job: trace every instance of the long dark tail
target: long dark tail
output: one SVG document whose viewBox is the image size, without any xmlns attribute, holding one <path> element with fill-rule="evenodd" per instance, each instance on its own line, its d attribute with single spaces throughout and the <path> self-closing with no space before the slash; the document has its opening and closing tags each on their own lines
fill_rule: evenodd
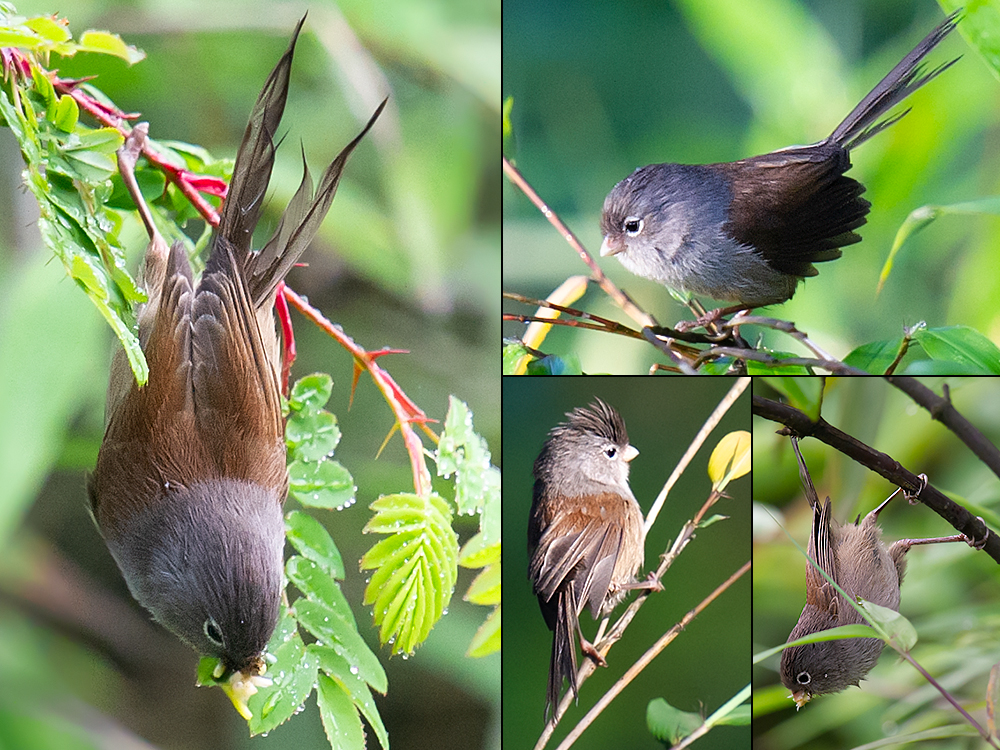
<svg viewBox="0 0 1000 750">
<path fill-rule="evenodd" d="M 545 717 L 547 721 L 551 712 L 557 708 L 564 679 L 568 679 L 575 698 L 579 696 L 576 678 L 577 668 L 574 637 L 577 625 L 575 620 L 578 616 L 572 584 L 560 588 L 557 594 L 557 614 L 554 631 L 545 710 Z"/>
<path fill-rule="evenodd" d="M 305 166 L 302 183 L 283 214 L 276 233 L 259 253 L 253 253 L 251 246 L 252 234 L 258 222 L 274 164 L 276 134 L 286 102 L 290 71 L 296 42 L 304 21 L 304 16 L 296 26 L 289 46 L 269 76 L 254 106 L 238 152 L 227 196 L 222 209 L 216 242 L 229 242 L 234 260 L 242 266 L 253 307 L 261 308 L 313 239 L 330 207 L 347 159 L 381 113 L 387 100 L 383 100 L 363 129 L 337 156 L 323 174 L 314 196 L 311 176 Z M 206 268 L 207 275 L 228 265 L 228 252 L 213 251 Z"/>
<path fill-rule="evenodd" d="M 951 14 L 894 67 L 854 109 L 827 139 L 849 150 L 856 147 L 894 123 L 907 114 L 909 109 L 880 121 L 876 121 L 886 112 L 955 63 L 959 58 L 954 59 L 925 74 L 921 62 L 956 26 L 961 9 Z"/>
</svg>

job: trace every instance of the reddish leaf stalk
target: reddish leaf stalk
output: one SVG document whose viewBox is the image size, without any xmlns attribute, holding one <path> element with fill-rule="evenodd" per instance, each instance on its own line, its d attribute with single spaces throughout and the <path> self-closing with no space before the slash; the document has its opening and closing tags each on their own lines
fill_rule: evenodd
<svg viewBox="0 0 1000 750">
<path fill-rule="evenodd" d="M 285 299 L 308 319 L 327 333 L 353 355 L 356 374 L 352 386 L 352 396 L 361 368 L 367 371 L 394 413 L 397 426 L 403 439 L 410 460 L 415 492 L 422 497 L 431 492 L 431 476 L 426 463 L 423 444 L 412 425 L 417 424 L 432 435 L 427 427 L 428 417 L 402 390 L 387 372 L 377 364 L 377 358 L 396 351 L 390 349 L 368 352 L 343 331 L 339 325 L 335 325 L 286 285 L 281 291 Z"/>
</svg>

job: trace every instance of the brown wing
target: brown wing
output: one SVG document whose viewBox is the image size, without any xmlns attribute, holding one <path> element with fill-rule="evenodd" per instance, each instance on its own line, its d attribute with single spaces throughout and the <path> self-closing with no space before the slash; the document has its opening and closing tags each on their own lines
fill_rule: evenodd
<svg viewBox="0 0 1000 750">
<path fill-rule="evenodd" d="M 286 460 L 275 350 L 265 345 L 248 289 L 232 247 L 223 237 L 216 241 L 211 262 L 199 284 L 192 311 L 192 388 L 196 431 L 205 451 L 212 456 L 217 476 L 256 482 L 276 491 L 283 500 L 287 486 Z M 265 319 L 271 328 L 266 333 L 270 342 L 274 340 L 273 319 L 269 310 Z"/>
<path fill-rule="evenodd" d="M 180 484 L 191 472 L 179 466 L 192 466 L 193 472 L 206 470 L 194 446 L 193 402 L 191 396 L 190 325 L 193 297 L 190 268 L 183 247 L 177 244 L 172 247 L 160 273 L 161 286 L 149 290 L 150 303 L 140 313 L 140 338 L 149 367 L 149 381 L 140 389 L 133 380 L 124 392 L 109 402 L 108 422 L 96 469 L 88 484 L 92 506 L 100 526 L 115 525 L 160 495 L 166 483 Z"/>
<path fill-rule="evenodd" d="M 610 588 L 616 562 L 622 547 L 625 531 L 625 523 L 609 523 L 609 517 L 614 518 L 617 512 L 626 513 L 629 509 L 624 507 L 630 500 L 614 494 L 603 494 L 574 499 L 569 502 L 552 502 L 544 504 L 540 512 L 544 517 L 537 519 L 539 532 L 529 566 L 529 575 L 533 582 L 535 592 L 546 601 L 552 599 L 561 588 L 572 581 L 578 614 L 586 605 L 597 616 Z M 560 506 L 558 512 L 553 511 L 553 506 Z"/>
<path fill-rule="evenodd" d="M 808 555 L 832 578 L 837 581 L 837 575 L 831 526 L 832 522 L 831 500 L 827 497 L 821 509 L 817 504 L 813 509 L 813 527 L 808 546 Z M 807 603 L 835 617 L 837 613 L 839 595 L 826 578 L 809 562 L 806 567 Z"/>
<path fill-rule="evenodd" d="M 714 165 L 729 177 L 733 193 L 729 219 L 724 229 L 739 242 L 754 246 L 775 270 L 799 276 L 811 276 L 817 273 L 811 264 L 840 258 L 840 248 L 860 241 L 861 237 L 853 231 L 865 223 L 870 203 L 861 197 L 865 187 L 843 174 L 851 167 L 848 151 L 834 143 L 824 142 L 815 145 L 788 149 L 727 164 Z"/>
</svg>

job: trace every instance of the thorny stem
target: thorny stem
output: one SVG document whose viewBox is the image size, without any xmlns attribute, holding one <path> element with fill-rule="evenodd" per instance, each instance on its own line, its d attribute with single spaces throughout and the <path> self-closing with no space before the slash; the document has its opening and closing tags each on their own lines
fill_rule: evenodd
<svg viewBox="0 0 1000 750">
<path fill-rule="evenodd" d="M 416 423 L 436 443 L 438 438 L 427 425 L 428 417 L 402 390 L 388 373 L 377 364 L 378 357 L 399 351 L 386 348 L 371 353 L 359 345 L 338 325 L 334 324 L 286 285 L 282 291 L 283 296 L 308 319 L 336 340 L 339 344 L 350 352 L 354 359 L 354 374 L 352 384 L 352 397 L 362 370 L 367 371 L 394 413 L 396 420 L 393 430 L 399 429 L 410 460 L 415 492 L 422 497 L 431 492 L 431 477 L 426 463 L 423 445 L 413 428 Z"/>
<path fill-rule="evenodd" d="M 399 428 L 409 456 L 416 494 L 426 496 L 431 490 L 431 477 L 425 461 L 423 445 L 413 428 L 416 423 L 436 443 L 438 438 L 427 425 L 428 417 L 402 390 L 387 372 L 376 363 L 377 357 L 397 351 L 389 348 L 369 353 L 290 288 L 283 284 L 275 304 L 282 330 L 284 346 L 282 372 L 282 388 L 287 393 L 288 375 L 296 353 L 287 303 L 289 302 L 313 322 L 338 341 L 354 357 L 355 369 L 352 385 L 352 393 L 362 370 L 367 370 L 392 410 L 396 419 L 395 429 Z M 114 128 L 127 138 L 132 129 L 126 123 L 137 116 L 103 104 L 78 87 L 79 81 L 53 76 L 53 85 L 57 92 L 70 95 L 83 110 L 104 126 Z M 142 153 L 152 165 L 162 170 L 210 225 L 217 228 L 220 214 L 202 196 L 194 184 L 201 179 L 163 159 L 146 141 L 142 148 Z M 216 178 L 210 178 L 214 188 Z M 220 179 L 219 186 L 225 188 Z"/>
</svg>

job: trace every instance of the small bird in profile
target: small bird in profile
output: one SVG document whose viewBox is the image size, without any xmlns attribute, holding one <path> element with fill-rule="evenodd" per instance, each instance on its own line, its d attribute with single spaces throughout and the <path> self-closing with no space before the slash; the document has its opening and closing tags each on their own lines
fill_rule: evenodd
<svg viewBox="0 0 1000 750">
<path fill-rule="evenodd" d="M 578 618 L 584 608 L 589 608 L 593 617 L 609 614 L 631 589 L 663 589 L 658 580 L 636 581 L 636 574 L 642 564 L 644 553 L 643 514 L 628 484 L 629 464 L 639 453 L 630 443 L 624 422 L 618 412 L 599 398 L 587 408 L 578 408 L 566 415 L 568 419 L 551 430 L 534 465 L 534 490 L 528 530 L 529 576 L 548 628 L 554 632 L 544 715 L 557 705 L 564 680 L 568 680 L 574 696 L 578 697 L 576 650 L 574 640 L 578 638 L 582 652 L 604 666 L 606 662 L 597 649 L 582 634 Z"/>
<path fill-rule="evenodd" d="M 865 224 L 871 204 L 862 197 L 864 185 L 844 175 L 851 167 L 850 152 L 903 117 L 909 110 L 881 119 L 888 111 L 958 61 L 953 59 L 924 75 L 922 61 L 956 26 L 957 10 L 906 55 L 825 140 L 806 146 L 794 146 L 734 162 L 701 165 L 655 164 L 637 169 L 613 188 L 603 203 L 601 256 L 614 256 L 632 273 L 658 282 L 681 295 L 701 295 L 734 305 L 714 311 L 697 325 L 732 312 L 781 303 L 791 298 L 802 279 L 818 274 L 813 264 L 840 258 L 842 247 L 862 241 L 855 230 Z"/>
</svg>

